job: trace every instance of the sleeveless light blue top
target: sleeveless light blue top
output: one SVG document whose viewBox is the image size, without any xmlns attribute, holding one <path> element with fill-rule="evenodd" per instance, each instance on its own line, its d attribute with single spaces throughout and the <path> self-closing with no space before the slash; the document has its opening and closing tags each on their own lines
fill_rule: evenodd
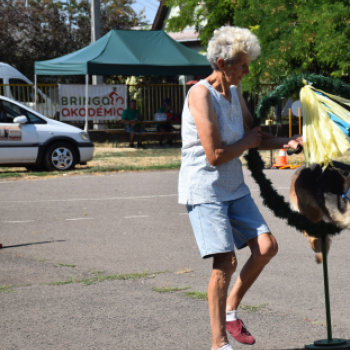
<svg viewBox="0 0 350 350">
<path fill-rule="evenodd" d="M 199 138 L 196 126 L 188 105 L 188 100 L 189 92 L 185 101 L 182 116 L 182 152 L 181 165 L 179 179 L 179 203 L 192 205 L 196 204 L 217 202 L 234 200 L 242 197 L 250 193 L 249 188 L 244 182 L 241 162 L 238 157 L 216 167 L 209 164 L 203 147 Z M 231 96 L 231 104 L 205 80 L 197 82 L 207 87 L 211 95 L 215 112 L 218 120 L 219 130 L 223 145 L 229 145 L 234 143 L 243 138 L 244 134 L 242 111 L 235 87 L 230 86 Z"/>
</svg>

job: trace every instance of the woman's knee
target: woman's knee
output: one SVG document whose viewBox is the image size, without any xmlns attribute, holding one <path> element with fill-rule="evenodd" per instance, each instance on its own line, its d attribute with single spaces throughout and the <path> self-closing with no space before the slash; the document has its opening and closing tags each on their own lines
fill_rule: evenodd
<svg viewBox="0 0 350 350">
<path fill-rule="evenodd" d="M 219 270 L 225 273 L 225 274 L 229 274 L 232 275 L 235 271 L 237 267 L 237 260 L 234 252 L 229 252 L 231 253 L 227 253 L 219 254 L 215 255 L 213 261 L 213 269 L 215 270 Z"/>
<path fill-rule="evenodd" d="M 253 255 L 256 257 L 268 260 L 272 259 L 278 252 L 278 244 L 274 236 L 270 233 L 267 233 L 257 237 L 256 241 L 251 245 L 251 250 Z"/>
</svg>

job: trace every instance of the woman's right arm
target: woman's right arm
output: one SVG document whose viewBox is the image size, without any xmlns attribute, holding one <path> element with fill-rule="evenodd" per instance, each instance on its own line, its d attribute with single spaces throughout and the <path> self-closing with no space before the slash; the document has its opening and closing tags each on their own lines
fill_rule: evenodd
<svg viewBox="0 0 350 350">
<path fill-rule="evenodd" d="M 246 133 L 242 139 L 231 145 L 223 145 L 221 139 L 216 115 L 209 90 L 204 85 L 196 85 L 190 92 L 188 101 L 190 110 L 195 122 L 199 136 L 209 163 L 213 166 L 217 166 L 225 163 L 237 157 L 247 149 L 258 147 L 261 141 L 261 130 L 259 126 Z"/>
</svg>

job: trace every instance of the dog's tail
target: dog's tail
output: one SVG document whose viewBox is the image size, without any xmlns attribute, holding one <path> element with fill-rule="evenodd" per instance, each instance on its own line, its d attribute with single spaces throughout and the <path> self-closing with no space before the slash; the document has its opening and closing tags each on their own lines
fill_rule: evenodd
<svg viewBox="0 0 350 350">
<path fill-rule="evenodd" d="M 312 248 L 316 254 L 315 257 L 316 262 L 319 264 L 323 262 L 322 245 L 322 239 L 309 236 L 308 235 L 305 231 L 303 233 L 307 238 Z M 328 236 L 326 236 L 326 248 L 327 256 L 329 251 L 331 243 L 331 238 Z"/>
<path fill-rule="evenodd" d="M 315 258 L 317 264 L 321 264 L 323 261 L 323 254 L 321 253 L 316 253 Z"/>
<path fill-rule="evenodd" d="M 319 251 L 316 252 L 315 259 L 318 265 L 319 264 L 323 262 L 322 246 L 322 242 L 320 238 L 317 239 L 321 242 L 319 242 L 319 247 L 320 245 Z M 328 235 L 326 238 L 326 249 L 327 255 L 328 255 L 330 248 L 331 243 L 331 239 Z"/>
</svg>

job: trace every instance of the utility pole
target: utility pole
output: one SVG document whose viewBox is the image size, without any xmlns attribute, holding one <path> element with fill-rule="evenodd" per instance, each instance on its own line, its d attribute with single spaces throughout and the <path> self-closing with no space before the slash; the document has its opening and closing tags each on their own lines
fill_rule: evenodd
<svg viewBox="0 0 350 350">
<path fill-rule="evenodd" d="M 92 43 L 100 39 L 101 35 L 100 14 L 100 0 L 91 0 L 91 41 Z M 92 85 L 96 85 L 103 84 L 103 77 L 101 76 L 94 76 L 96 75 L 92 76 Z"/>
</svg>

